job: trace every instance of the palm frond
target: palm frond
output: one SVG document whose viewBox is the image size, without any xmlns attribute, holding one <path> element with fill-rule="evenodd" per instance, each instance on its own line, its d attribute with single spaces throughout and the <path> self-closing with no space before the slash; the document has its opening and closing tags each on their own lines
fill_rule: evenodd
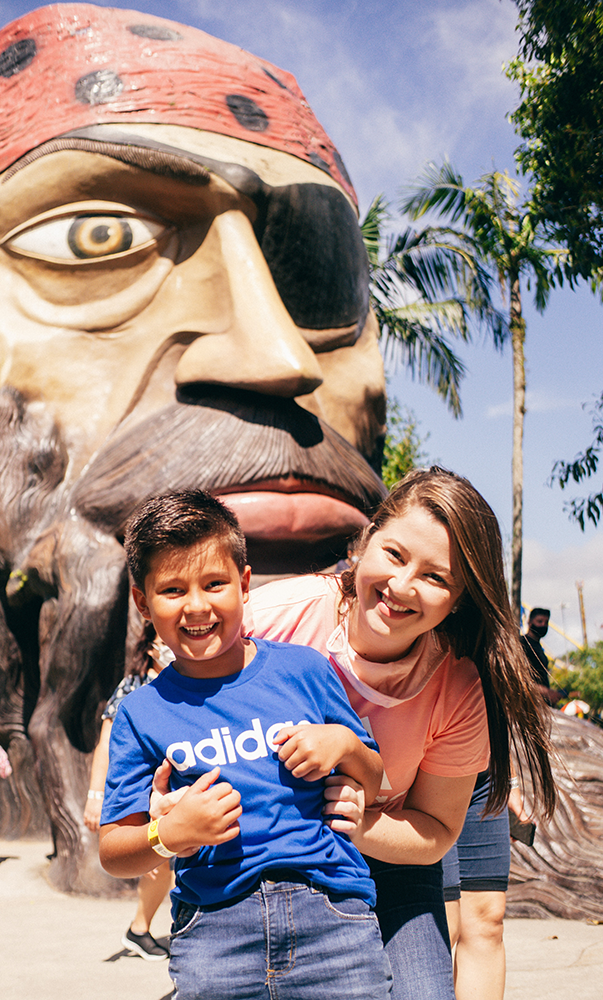
<svg viewBox="0 0 603 1000">
<path fill-rule="evenodd" d="M 388 308 L 375 300 L 373 305 L 385 345 L 384 353 L 386 361 L 404 364 L 418 381 L 434 387 L 456 418 L 462 415 L 459 388 L 465 373 L 465 367 L 447 341 L 446 336 L 460 336 L 467 324 L 462 303 L 452 300 L 447 302 L 429 303 L 418 301 L 394 308 Z"/>
<path fill-rule="evenodd" d="M 411 219 L 416 220 L 429 212 L 436 212 L 441 215 L 447 215 L 453 223 L 462 218 L 466 210 L 467 190 L 464 186 L 462 176 L 457 173 L 449 162 L 445 161 L 439 168 L 433 163 L 428 164 L 424 174 L 414 186 L 408 189 L 400 204 L 401 212 L 409 215 Z"/>
<path fill-rule="evenodd" d="M 400 233 L 384 235 L 385 225 L 391 218 L 385 198 L 381 194 L 372 203 L 361 225 L 370 265 L 371 301 L 386 349 L 392 358 L 405 363 L 414 377 L 434 387 L 457 417 L 461 412 L 459 389 L 465 369 L 449 343 L 450 339 L 470 340 L 470 317 L 492 330 L 495 345 L 501 346 L 509 332 L 504 316 L 493 305 L 491 293 L 492 276 L 481 260 L 476 238 L 453 225 L 439 227 L 428 226 L 421 230 L 408 227 Z M 446 184 L 441 201 L 460 213 L 462 179 L 446 164 L 439 172 L 432 166 L 432 175 Z M 418 214 L 428 210 L 427 203 L 415 205 Z M 479 203 L 479 198 L 469 191 L 472 200 Z"/>
<path fill-rule="evenodd" d="M 382 236 L 384 224 L 389 220 L 390 216 L 389 208 L 384 195 L 380 194 L 374 198 L 360 226 L 365 247 L 369 261 L 369 265 L 371 269 L 379 267 L 382 244 Z"/>
</svg>

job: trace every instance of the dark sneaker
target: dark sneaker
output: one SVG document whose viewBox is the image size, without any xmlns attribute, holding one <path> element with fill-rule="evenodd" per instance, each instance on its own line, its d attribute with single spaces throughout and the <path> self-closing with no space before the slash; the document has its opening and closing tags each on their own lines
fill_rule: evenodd
<svg viewBox="0 0 603 1000">
<path fill-rule="evenodd" d="M 170 953 L 156 941 L 149 932 L 139 935 L 135 934 L 131 929 L 128 929 L 121 942 L 125 948 L 137 954 L 146 961 L 159 961 L 167 959 Z"/>
</svg>

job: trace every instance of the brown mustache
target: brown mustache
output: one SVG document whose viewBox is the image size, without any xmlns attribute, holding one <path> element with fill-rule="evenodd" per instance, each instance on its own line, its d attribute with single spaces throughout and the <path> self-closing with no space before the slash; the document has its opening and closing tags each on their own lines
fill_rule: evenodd
<svg viewBox="0 0 603 1000">
<path fill-rule="evenodd" d="M 221 390 L 215 393 L 204 389 L 203 394 L 165 407 L 108 444 L 85 470 L 72 491 L 70 502 L 81 514 L 119 535 L 132 511 L 146 497 L 168 491 L 197 488 L 217 493 L 289 476 L 307 482 L 309 487 L 339 497 L 369 515 L 387 493 L 382 482 L 357 450 L 331 428 L 291 400 L 246 393 L 229 394 Z"/>
</svg>

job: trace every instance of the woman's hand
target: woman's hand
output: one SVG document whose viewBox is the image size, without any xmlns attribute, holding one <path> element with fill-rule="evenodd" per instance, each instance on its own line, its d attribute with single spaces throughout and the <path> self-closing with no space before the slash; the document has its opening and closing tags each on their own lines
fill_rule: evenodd
<svg viewBox="0 0 603 1000">
<path fill-rule="evenodd" d="M 156 771 L 154 775 L 149 807 L 149 814 L 152 819 L 157 819 L 169 813 L 186 792 L 186 787 L 181 788 L 171 792 L 169 790 L 169 780 L 172 769 L 171 764 L 166 758 Z"/>
<path fill-rule="evenodd" d="M 509 808 L 517 817 L 522 824 L 530 821 L 530 818 L 524 807 L 522 793 L 520 788 L 513 788 L 509 794 L 508 803 Z"/>
<path fill-rule="evenodd" d="M 99 830 L 100 820 L 102 809 L 102 800 L 96 799 L 87 799 L 83 817 L 84 823 L 92 832 L 96 832 Z"/>
<path fill-rule="evenodd" d="M 158 877 L 161 865 L 157 867 L 152 869 L 145 873 L 141 878 L 147 878 L 151 881 L 156 881 Z M 168 864 L 165 861 L 164 864 Z"/>
<path fill-rule="evenodd" d="M 326 804 L 323 810 L 323 816 L 327 817 L 326 822 L 333 830 L 347 834 L 352 840 L 363 819 L 365 807 L 365 795 L 363 786 L 348 776 L 337 774 L 327 778 L 325 782 L 324 796 Z"/>
</svg>

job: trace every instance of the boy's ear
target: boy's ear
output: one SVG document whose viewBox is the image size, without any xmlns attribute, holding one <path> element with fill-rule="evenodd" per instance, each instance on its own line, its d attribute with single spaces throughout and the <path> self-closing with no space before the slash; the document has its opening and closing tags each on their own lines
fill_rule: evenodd
<svg viewBox="0 0 603 1000">
<path fill-rule="evenodd" d="M 138 610 L 145 619 L 151 621 L 151 614 L 144 591 L 134 585 L 132 587 L 132 595 L 135 603 Z"/>
<path fill-rule="evenodd" d="M 247 564 L 241 574 L 241 585 L 243 596 L 244 603 L 248 602 L 250 589 L 251 567 Z"/>
</svg>

